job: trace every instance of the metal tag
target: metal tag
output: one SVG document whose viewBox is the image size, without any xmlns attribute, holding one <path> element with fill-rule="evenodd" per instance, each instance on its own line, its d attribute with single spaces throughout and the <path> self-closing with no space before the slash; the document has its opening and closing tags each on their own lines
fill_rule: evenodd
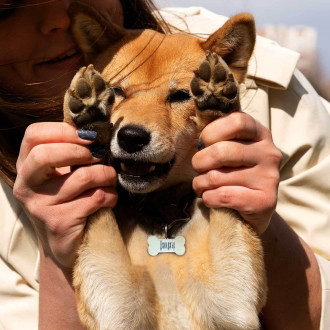
<svg viewBox="0 0 330 330">
<path fill-rule="evenodd" d="M 155 236 L 149 236 L 148 239 L 148 252 L 151 256 L 155 256 L 159 254 L 160 253 L 174 253 L 181 256 L 185 253 L 185 238 L 182 236 L 178 236 L 172 239 L 166 238 L 159 238 Z"/>
</svg>

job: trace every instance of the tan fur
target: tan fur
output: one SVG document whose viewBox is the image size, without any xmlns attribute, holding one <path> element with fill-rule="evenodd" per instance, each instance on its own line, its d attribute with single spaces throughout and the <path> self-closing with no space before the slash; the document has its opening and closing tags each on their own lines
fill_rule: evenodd
<svg viewBox="0 0 330 330">
<path fill-rule="evenodd" d="M 258 238 L 250 227 L 233 211 L 225 209 L 207 209 L 200 199 L 196 199 L 189 210 L 191 220 L 176 233 L 186 238 L 186 252 L 182 257 L 171 253 L 149 256 L 147 250 L 147 232 L 136 222 L 132 222 L 135 215 L 125 211 L 125 205 L 115 211 L 118 219 L 110 209 L 102 209 L 90 217 L 74 271 L 74 282 L 81 321 L 89 329 L 259 329 L 258 316 L 266 301 L 266 286 L 262 247 Z M 254 41 L 253 18 L 248 14 L 238 15 L 204 42 L 184 34 L 166 36 L 150 30 L 128 32 L 119 28 L 119 37 L 101 37 L 94 54 L 92 46 L 79 26 L 79 14 L 93 31 L 102 31 L 97 14 L 81 5 L 75 5 L 71 13 L 76 18 L 73 30 L 81 48 L 90 50 L 85 58 L 90 59 L 106 81 L 113 86 L 121 85 L 126 94 L 126 99 L 117 96 L 111 109 L 111 122 L 114 126 L 111 144 L 112 154 L 119 152 L 116 137 L 117 131 L 129 123 L 149 129 L 151 133 L 151 142 L 140 160 L 158 163 L 169 162 L 175 154 L 176 161 L 167 178 L 149 189 L 158 191 L 183 182 L 190 183 L 195 175 L 191 165 L 191 159 L 195 152 L 200 130 L 205 123 L 213 118 L 213 112 L 204 112 L 196 127 L 196 105 L 193 98 L 185 102 L 169 104 L 166 100 L 171 91 L 183 89 L 187 90 L 194 75 L 193 70 L 199 66 L 206 50 L 213 51 L 228 59 L 230 68 L 239 82 L 243 82 L 248 60 L 252 52 Z M 72 122 L 68 102 L 69 92 L 64 105 L 66 120 Z M 238 37 L 244 46 L 235 50 Z"/>
</svg>

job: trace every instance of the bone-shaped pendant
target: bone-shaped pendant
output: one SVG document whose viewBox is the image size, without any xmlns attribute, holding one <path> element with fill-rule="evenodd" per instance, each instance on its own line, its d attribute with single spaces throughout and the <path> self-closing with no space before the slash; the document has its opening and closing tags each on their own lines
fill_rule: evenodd
<svg viewBox="0 0 330 330">
<path fill-rule="evenodd" d="M 148 239 L 148 252 L 151 256 L 155 256 L 159 254 L 160 253 L 175 253 L 178 255 L 183 255 L 185 252 L 185 238 L 182 236 L 178 236 L 172 239 L 168 239 L 158 238 L 155 236 L 149 236 Z"/>
</svg>

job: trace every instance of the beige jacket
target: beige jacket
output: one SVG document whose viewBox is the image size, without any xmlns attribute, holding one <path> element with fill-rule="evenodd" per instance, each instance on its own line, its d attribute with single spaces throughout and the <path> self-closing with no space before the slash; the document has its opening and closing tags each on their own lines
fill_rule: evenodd
<svg viewBox="0 0 330 330">
<path fill-rule="evenodd" d="M 243 109 L 271 129 L 275 143 L 284 155 L 281 171 L 281 178 L 277 211 L 313 249 L 330 258 L 330 105 L 320 98 L 305 79 L 295 68 L 299 54 L 280 47 L 273 42 L 263 38 L 258 38 L 254 56 L 250 64 L 248 78 L 241 91 Z M 0 192 L 0 329 L 37 329 L 38 309 L 38 258 L 36 240 L 27 218 L 22 209 L 15 200 L 10 189 L 1 183 Z M 195 7 L 186 9 L 174 9 L 163 11 L 164 15 L 172 24 L 195 33 L 211 33 L 224 23 L 226 18 L 212 13 L 204 9 Z M 322 320 L 321 329 L 330 329 L 330 262 L 318 256 L 322 276 L 323 298 Z"/>
</svg>

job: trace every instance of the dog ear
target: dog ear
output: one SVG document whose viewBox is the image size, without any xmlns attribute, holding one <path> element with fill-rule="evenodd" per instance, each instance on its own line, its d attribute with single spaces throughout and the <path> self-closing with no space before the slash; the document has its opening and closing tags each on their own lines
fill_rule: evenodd
<svg viewBox="0 0 330 330">
<path fill-rule="evenodd" d="M 115 43 L 121 39 L 126 33 L 126 30 L 106 19 L 92 7 L 80 1 L 71 2 L 68 12 L 71 18 L 71 30 L 76 41 L 80 49 L 86 54 L 98 53 L 102 51 L 110 45 Z"/>
<path fill-rule="evenodd" d="M 256 35 L 254 17 L 248 13 L 243 13 L 232 17 L 218 30 L 214 33 L 204 42 L 202 44 L 203 50 L 209 50 L 216 53 L 223 58 L 230 68 L 239 83 L 243 81 L 247 71 L 248 63 L 254 48 Z"/>
</svg>

